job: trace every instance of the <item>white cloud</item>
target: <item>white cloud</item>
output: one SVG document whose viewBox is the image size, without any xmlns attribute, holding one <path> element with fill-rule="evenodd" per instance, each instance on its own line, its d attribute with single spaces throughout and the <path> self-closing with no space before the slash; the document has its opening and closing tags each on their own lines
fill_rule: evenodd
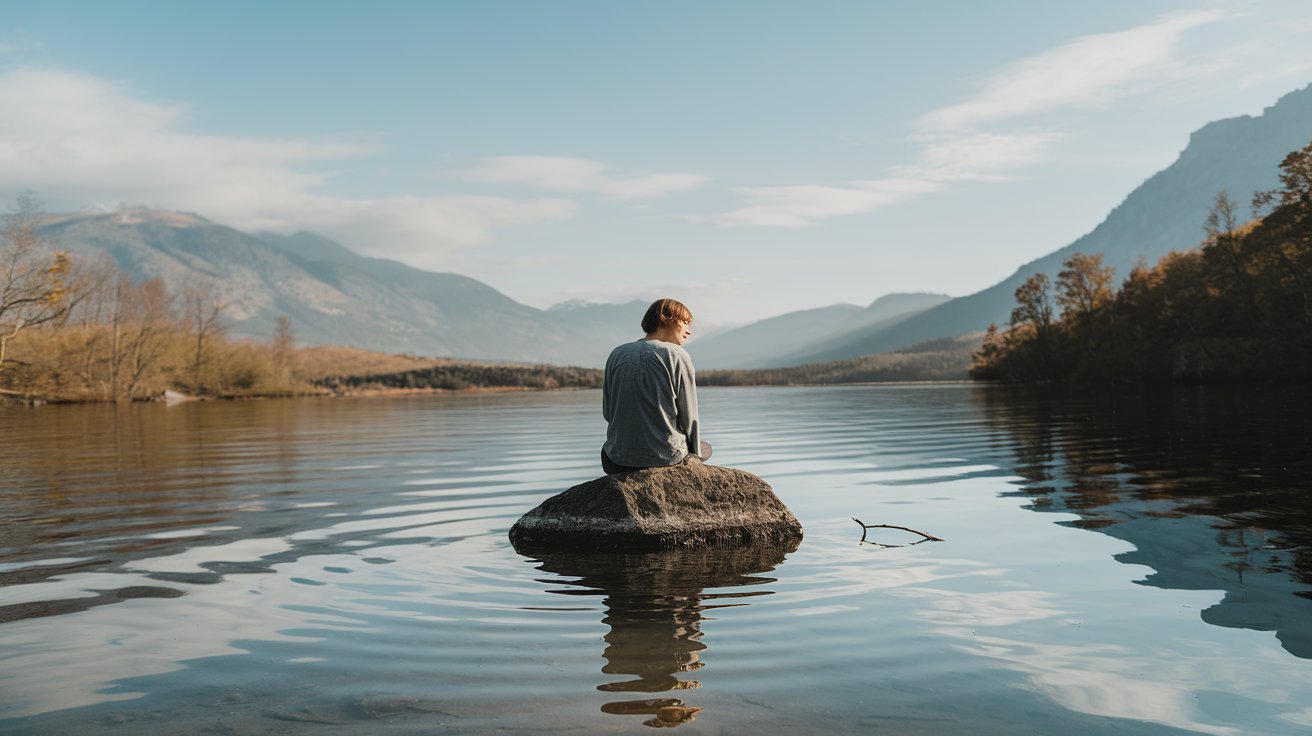
<svg viewBox="0 0 1312 736">
<path fill-rule="evenodd" d="M 738 191 L 745 201 L 743 207 L 707 218 L 726 226 L 804 227 L 833 216 L 861 214 L 945 189 L 954 182 L 1002 182 L 1013 178 L 1017 170 L 1040 163 L 1063 134 L 1031 124 L 1014 131 L 986 130 L 986 126 L 1029 118 L 1066 108 L 1099 105 L 1124 95 L 1140 93 L 1192 72 L 1179 58 L 1178 45 L 1187 31 L 1228 17 L 1216 9 L 1162 16 L 1146 24 L 1123 31 L 1085 36 L 1011 64 L 983 84 L 981 91 L 961 102 L 941 108 L 916 121 L 912 139 L 919 147 L 915 162 L 892 167 L 887 178 L 822 186 L 804 185 L 745 188 Z"/>
<path fill-rule="evenodd" d="M 719 224 L 730 226 L 806 227 L 818 219 L 842 215 L 863 213 L 905 199 L 905 195 L 891 188 L 881 191 L 877 189 L 857 186 L 831 186 L 809 185 L 747 188 L 737 190 L 747 201 L 747 206 L 725 213 L 714 218 Z"/>
<path fill-rule="evenodd" d="M 23 67 L 0 74 L 0 99 L 7 100 L 5 115 L 0 116 L 0 195 L 33 189 L 52 201 L 84 203 L 115 202 L 194 211 L 241 229 L 285 231 L 308 228 L 374 253 L 408 254 L 415 265 L 439 268 L 458 249 L 490 241 L 496 228 L 569 218 L 576 211 L 573 202 L 552 198 L 523 201 L 493 197 L 443 196 L 348 199 L 315 192 L 329 177 L 324 168 L 351 166 L 377 152 L 374 146 L 349 140 L 261 139 L 197 134 L 185 131 L 186 108 L 142 99 L 125 85 L 55 69 Z"/>
<path fill-rule="evenodd" d="M 0 55 L 16 55 L 28 53 L 40 53 L 45 51 L 44 45 L 34 39 L 21 37 L 21 35 L 16 38 L 12 36 L 4 39 L 0 39 Z"/>
<path fill-rule="evenodd" d="M 1089 35 L 1014 63 L 986 82 L 980 92 L 963 102 L 934 111 L 921 121 L 930 129 L 960 129 L 1031 115 L 1069 106 L 1095 106 L 1132 92 L 1142 91 L 1145 85 L 1154 86 L 1178 67 L 1176 49 L 1184 34 L 1192 29 L 1224 19 L 1227 14 L 1219 9 L 1165 15 L 1147 24 L 1118 32 Z"/>
<path fill-rule="evenodd" d="M 531 156 L 502 156 L 487 158 L 464 173 L 465 178 L 477 181 L 521 184 L 550 191 L 595 193 L 614 199 L 651 199 L 702 186 L 707 180 L 706 176 L 682 173 L 665 173 L 642 175 L 608 176 L 606 165 L 596 161 L 565 157 Z"/>
<path fill-rule="evenodd" d="M 967 181 L 997 181 L 1007 179 L 1010 171 L 1038 162 L 1049 145 L 1060 138 L 1056 133 L 1041 131 L 1017 134 L 928 135 L 920 137 L 921 147 L 919 160 L 913 164 L 894 167 L 890 178 L 830 185 L 788 186 L 745 188 L 738 191 L 747 206 L 715 216 L 712 220 L 724 226 L 805 227 L 830 217 L 865 213 L 945 189 L 949 183 Z"/>
<path fill-rule="evenodd" d="M 996 181 L 1009 179 L 1009 170 L 1029 166 L 1041 161 L 1050 145 L 1063 137 L 1055 132 L 1041 130 L 1021 133 L 973 133 L 954 135 L 925 135 L 917 138 L 921 144 L 920 159 L 914 164 L 895 168 L 895 172 L 905 179 L 914 179 L 936 184 L 959 181 Z"/>
</svg>

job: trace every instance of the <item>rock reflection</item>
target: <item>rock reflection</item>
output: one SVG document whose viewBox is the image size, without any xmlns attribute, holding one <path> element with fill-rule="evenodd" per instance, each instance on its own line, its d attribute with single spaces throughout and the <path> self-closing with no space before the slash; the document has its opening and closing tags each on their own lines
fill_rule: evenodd
<svg viewBox="0 0 1312 736">
<path fill-rule="evenodd" d="M 611 628 L 605 636 L 603 673 L 624 678 L 600 684 L 598 690 L 609 693 L 667 693 L 701 688 L 700 682 L 687 676 L 703 667 L 706 649 L 701 626 L 708 610 L 746 605 L 748 598 L 772 593 L 758 587 L 775 579 L 761 576 L 777 567 L 796 546 L 787 547 L 767 546 L 666 551 L 640 554 L 518 551 L 539 561 L 541 570 L 561 576 L 564 580 L 549 579 L 540 581 L 551 584 L 562 582 L 571 587 L 547 590 L 560 595 L 602 596 L 607 612 L 601 621 Z M 603 704 L 600 710 L 611 715 L 646 716 L 643 724 L 654 727 L 674 727 L 693 720 L 702 709 L 674 696 L 617 700 Z"/>
</svg>

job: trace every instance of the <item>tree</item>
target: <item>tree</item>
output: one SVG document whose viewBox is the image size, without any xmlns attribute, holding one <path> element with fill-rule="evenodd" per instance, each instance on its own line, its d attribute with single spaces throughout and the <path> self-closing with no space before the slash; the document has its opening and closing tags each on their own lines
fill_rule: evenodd
<svg viewBox="0 0 1312 736">
<path fill-rule="evenodd" d="M 1239 225 L 1237 213 L 1237 204 L 1230 199 L 1226 190 L 1220 190 L 1205 222 L 1204 229 L 1207 235 L 1207 242 L 1214 243 L 1233 237 L 1235 232 Z"/>
<path fill-rule="evenodd" d="M 1028 324 L 1033 326 L 1037 337 L 1041 340 L 1046 339 L 1052 324 L 1054 311 L 1049 288 L 1049 279 L 1045 273 L 1037 273 L 1030 276 L 1014 293 L 1018 306 L 1013 309 L 1010 322 L 1012 327 Z"/>
<path fill-rule="evenodd" d="M 295 337 L 291 327 L 292 322 L 289 316 L 281 315 L 277 318 L 275 331 L 271 345 L 278 379 L 281 384 L 285 386 L 290 384 L 291 380 L 293 351 L 295 343 Z"/>
<path fill-rule="evenodd" d="M 1290 153 L 1282 160 L 1280 176 L 1281 189 L 1259 192 L 1254 195 L 1253 208 L 1255 212 L 1265 211 L 1273 205 L 1300 206 L 1306 209 L 1312 207 L 1312 142 L 1303 148 Z"/>
<path fill-rule="evenodd" d="M 1113 296 L 1114 267 L 1102 265 L 1102 254 L 1087 255 L 1075 253 L 1063 263 L 1063 269 L 1057 276 L 1057 301 L 1062 306 L 1064 319 L 1069 318 L 1077 319 L 1088 326 L 1095 311 L 1110 302 Z"/>
<path fill-rule="evenodd" d="M 58 319 L 66 313 L 68 302 L 67 281 L 72 264 L 71 256 L 61 252 L 51 252 L 38 229 L 44 216 L 39 201 L 34 194 L 26 193 L 19 196 L 15 206 L 5 218 L 0 233 L 0 366 L 4 363 L 8 343 L 24 329 Z"/>
<path fill-rule="evenodd" d="M 1235 330 L 1251 329 L 1255 326 L 1266 326 L 1268 321 L 1256 296 L 1257 287 L 1253 272 L 1256 265 L 1251 253 L 1245 253 L 1245 235 L 1254 228 L 1253 223 L 1241 224 L 1238 220 L 1236 203 L 1231 200 L 1223 189 L 1218 195 L 1210 211 L 1204 227 L 1206 235 L 1202 248 L 1209 291 L 1218 297 L 1211 306 L 1220 313 L 1212 320 L 1220 329 L 1229 322 Z"/>
<path fill-rule="evenodd" d="M 140 383 L 149 370 L 154 367 L 165 350 L 172 317 L 171 299 L 163 282 L 157 278 L 138 284 L 125 275 L 120 276 L 114 292 L 110 318 L 110 365 L 109 396 L 115 399 L 129 399 L 134 396 Z"/>
<path fill-rule="evenodd" d="M 180 297 L 183 320 L 192 339 L 191 364 L 190 368 L 192 389 L 197 390 L 201 385 L 201 371 L 206 359 L 210 342 L 224 333 L 227 329 L 222 319 L 222 313 L 226 306 L 216 295 L 211 283 L 199 280 L 195 280 L 186 284 L 181 291 Z"/>
<path fill-rule="evenodd" d="M 990 323 L 979 349 L 972 353 L 972 363 L 969 373 L 973 378 L 982 379 L 989 379 L 998 378 L 996 364 L 1000 356 L 1004 355 L 1004 343 L 996 324 Z"/>
</svg>

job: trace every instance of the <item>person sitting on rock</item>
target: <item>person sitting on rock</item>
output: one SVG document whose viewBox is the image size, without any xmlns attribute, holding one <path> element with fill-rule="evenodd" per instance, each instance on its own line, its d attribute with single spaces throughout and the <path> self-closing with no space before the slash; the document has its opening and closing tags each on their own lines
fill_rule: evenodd
<svg viewBox="0 0 1312 736">
<path fill-rule="evenodd" d="M 677 465 L 694 456 L 706 461 L 711 455 L 711 445 L 701 441 L 694 367 L 690 356 L 682 346 L 691 335 L 692 314 L 686 306 L 674 299 L 659 299 L 650 305 L 640 324 L 646 335 L 641 339 L 620 345 L 611 352 L 606 364 L 603 389 L 602 412 L 608 424 L 606 440 L 601 451 L 602 467 L 609 474 L 629 472 L 646 468 Z"/>
</svg>

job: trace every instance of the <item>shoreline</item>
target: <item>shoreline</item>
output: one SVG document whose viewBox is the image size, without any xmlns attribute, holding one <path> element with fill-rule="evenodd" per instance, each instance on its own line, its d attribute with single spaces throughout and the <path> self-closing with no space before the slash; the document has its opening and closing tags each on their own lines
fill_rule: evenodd
<svg viewBox="0 0 1312 736">
<path fill-rule="evenodd" d="M 101 398 L 77 397 L 24 396 L 12 391 L 0 390 L 0 406 L 88 405 L 93 404 L 158 404 L 171 405 L 202 402 L 231 402 L 307 398 L 379 398 L 455 394 L 471 394 L 599 390 L 595 387 L 577 386 L 543 387 L 528 386 L 486 386 L 462 388 L 378 388 L 343 391 L 298 391 L 243 394 L 187 396 L 171 400 L 162 395 L 148 398 L 138 398 L 122 401 Z M 952 379 L 942 380 L 929 379 L 923 380 L 875 381 L 834 383 L 799 383 L 785 384 L 771 383 L 716 385 L 699 386 L 699 389 L 783 388 L 802 388 L 817 387 L 832 388 L 874 386 L 958 385 L 987 385 L 991 383 L 964 379 Z"/>
<path fill-rule="evenodd" d="M 296 391 L 243 394 L 187 396 L 171 400 L 162 395 L 153 397 L 118 400 L 90 397 L 64 397 L 30 396 L 0 389 L 0 406 L 12 405 L 27 406 L 61 405 L 120 404 L 156 404 L 173 405 L 187 403 L 231 402 L 305 398 L 375 398 L 379 397 L 444 394 L 495 393 L 537 391 L 580 390 L 574 387 L 545 388 L 510 386 L 490 386 L 455 389 L 441 388 L 371 389 L 352 391 Z"/>
</svg>

